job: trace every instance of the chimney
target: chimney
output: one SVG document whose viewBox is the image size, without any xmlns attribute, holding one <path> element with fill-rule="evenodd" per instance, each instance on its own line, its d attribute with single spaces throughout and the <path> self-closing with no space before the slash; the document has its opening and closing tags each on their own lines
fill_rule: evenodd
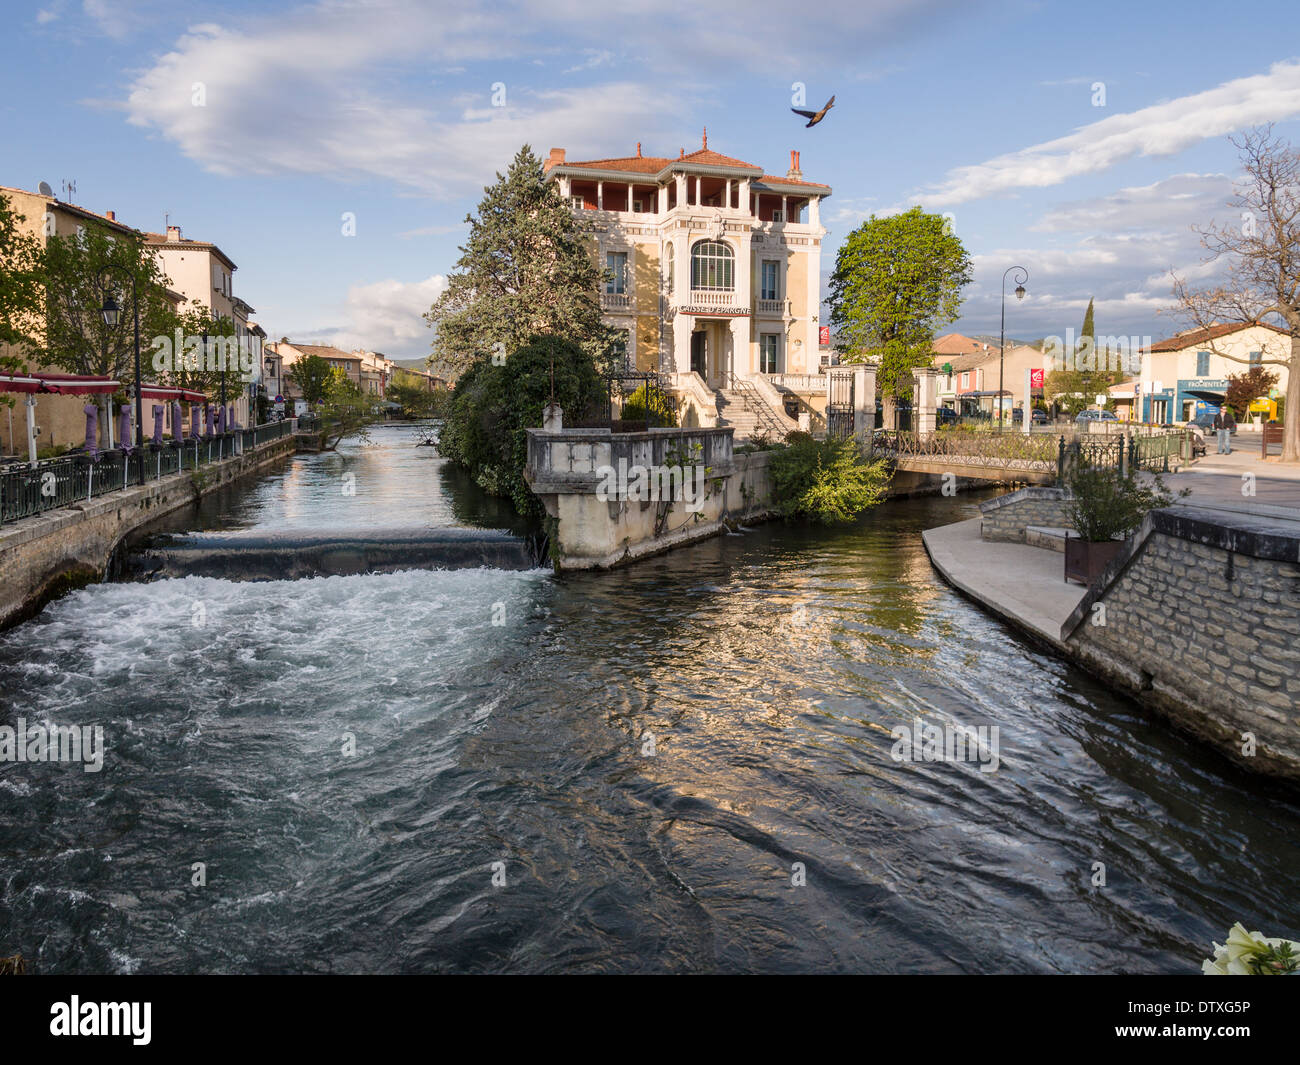
<svg viewBox="0 0 1300 1065">
<path fill-rule="evenodd" d="M 109 221 L 116 221 L 115 211 L 111 210 L 107 210 L 105 216 Z"/>
<path fill-rule="evenodd" d="M 641 142 L 637 142 L 636 151 L 636 157 L 641 159 L 642 155 L 642 149 Z"/>
<path fill-rule="evenodd" d="M 566 149 L 552 147 L 550 151 L 543 170 L 548 171 L 554 167 L 564 165 L 566 160 Z"/>
<path fill-rule="evenodd" d="M 168 242 L 179 242 L 181 239 L 181 227 L 177 225 L 169 225 L 167 227 L 166 238 Z"/>
<path fill-rule="evenodd" d="M 799 156 L 799 152 L 795 150 L 790 150 L 790 167 L 786 174 L 787 178 L 798 179 L 802 179 L 802 172 L 800 168 Z"/>
<path fill-rule="evenodd" d="M 703 127 L 702 142 L 702 149 L 707 149 L 707 127 Z"/>
</svg>

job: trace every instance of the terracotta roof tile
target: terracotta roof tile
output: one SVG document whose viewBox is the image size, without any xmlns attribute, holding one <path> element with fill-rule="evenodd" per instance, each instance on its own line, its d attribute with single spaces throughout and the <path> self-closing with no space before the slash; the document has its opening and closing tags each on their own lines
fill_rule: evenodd
<svg viewBox="0 0 1300 1065">
<path fill-rule="evenodd" d="M 1153 353 L 1181 351 L 1245 329 L 1259 326 L 1284 335 L 1286 331 L 1270 324 L 1259 322 L 1231 322 L 1217 324 L 1204 328 L 1191 330 L 1153 343 L 1149 350 Z"/>
</svg>

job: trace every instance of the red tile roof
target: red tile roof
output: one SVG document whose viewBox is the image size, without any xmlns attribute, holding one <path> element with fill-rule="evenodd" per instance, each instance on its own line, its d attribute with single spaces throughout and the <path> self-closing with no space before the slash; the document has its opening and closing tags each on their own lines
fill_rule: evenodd
<svg viewBox="0 0 1300 1065">
<path fill-rule="evenodd" d="M 799 186 L 805 186 L 830 189 L 829 185 L 810 181 L 800 178 L 794 178 L 769 175 L 764 175 L 757 180 L 765 184 L 783 184 Z"/>
<path fill-rule="evenodd" d="M 1181 351 L 1248 328 L 1259 327 L 1270 329 L 1284 335 L 1286 331 L 1267 323 L 1257 322 L 1230 322 L 1215 324 L 1205 328 L 1195 329 L 1153 343 L 1149 350 L 1153 353 Z"/>
</svg>

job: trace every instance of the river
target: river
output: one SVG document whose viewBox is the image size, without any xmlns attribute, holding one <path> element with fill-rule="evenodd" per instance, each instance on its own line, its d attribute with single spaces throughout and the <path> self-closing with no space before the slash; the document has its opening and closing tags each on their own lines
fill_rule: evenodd
<svg viewBox="0 0 1300 1065">
<path fill-rule="evenodd" d="M 890 501 L 851 527 L 830 531 L 772 523 L 601 575 L 471 569 L 248 583 L 197 577 L 94 585 L 68 595 L 0 639 L 0 720 L 103 726 L 107 750 L 102 771 L 49 763 L 0 763 L 0 955 L 20 950 L 38 972 L 709 972 L 1192 972 L 1236 919 L 1274 935 L 1300 931 L 1300 807 L 1295 793 L 1246 775 L 984 614 L 941 583 L 926 560 L 920 531 L 977 513 L 973 498 Z M 398 524 L 497 526 L 510 520 L 399 426 L 333 454 L 295 457 L 281 470 L 169 522 L 188 530 L 352 529 Z M 999 727 L 998 767 L 894 760 L 891 728 L 923 722 Z"/>
</svg>

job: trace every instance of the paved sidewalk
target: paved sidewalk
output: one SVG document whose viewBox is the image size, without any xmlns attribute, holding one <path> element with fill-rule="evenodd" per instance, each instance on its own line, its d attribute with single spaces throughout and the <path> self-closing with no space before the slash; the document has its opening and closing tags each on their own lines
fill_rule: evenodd
<svg viewBox="0 0 1300 1065">
<path fill-rule="evenodd" d="M 993 613 L 1061 649 L 1061 628 L 1087 592 L 1083 585 L 1064 582 L 1064 558 L 1061 553 L 1016 543 L 982 541 L 980 517 L 925 531 L 921 537 L 931 560 L 945 580 Z"/>
<path fill-rule="evenodd" d="M 1185 487 L 1191 489 L 1191 494 L 1183 502 L 1188 505 L 1203 505 L 1251 511 L 1256 506 L 1300 509 L 1300 464 L 1283 464 L 1275 460 L 1266 462 L 1260 458 L 1257 440 L 1253 448 L 1237 448 L 1229 455 L 1208 454 L 1178 474 L 1165 475 L 1167 486 L 1177 491 Z M 1249 486 L 1244 474 L 1254 474 L 1254 496 L 1243 495 L 1243 486 Z"/>
</svg>

